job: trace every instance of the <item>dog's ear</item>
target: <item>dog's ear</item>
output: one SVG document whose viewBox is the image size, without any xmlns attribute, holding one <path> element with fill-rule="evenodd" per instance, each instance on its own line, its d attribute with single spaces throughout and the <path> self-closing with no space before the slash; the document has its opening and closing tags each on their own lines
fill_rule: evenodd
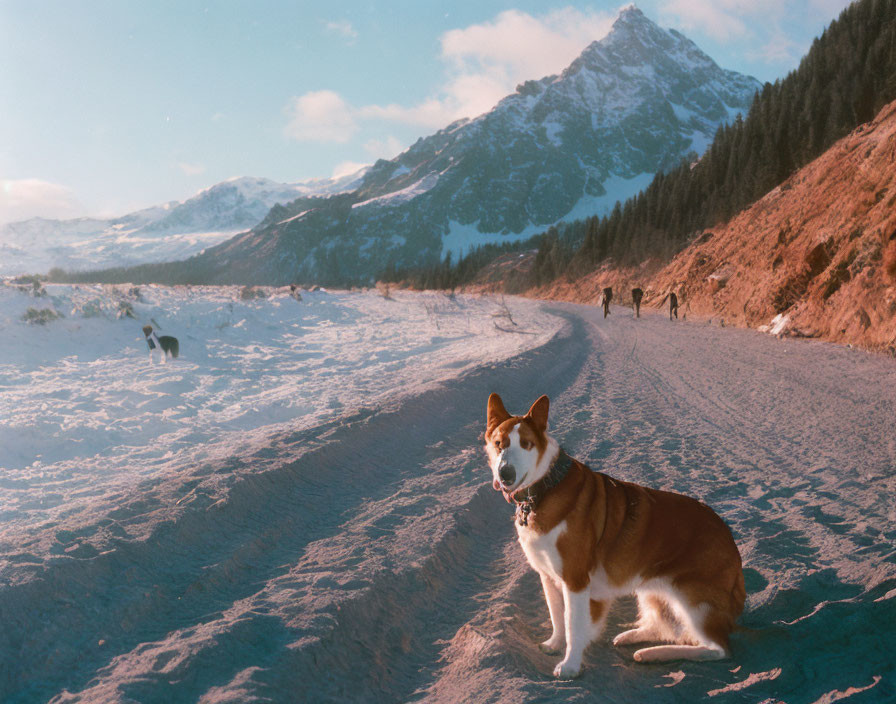
<svg viewBox="0 0 896 704">
<path fill-rule="evenodd" d="M 526 416 L 531 419 L 537 429 L 542 432 L 546 431 L 550 403 L 547 395 L 542 395 L 531 407 Z"/>
<path fill-rule="evenodd" d="M 506 410 L 500 397 L 497 393 L 493 393 L 489 396 L 487 408 L 487 433 L 511 417 L 511 416 Z"/>
</svg>

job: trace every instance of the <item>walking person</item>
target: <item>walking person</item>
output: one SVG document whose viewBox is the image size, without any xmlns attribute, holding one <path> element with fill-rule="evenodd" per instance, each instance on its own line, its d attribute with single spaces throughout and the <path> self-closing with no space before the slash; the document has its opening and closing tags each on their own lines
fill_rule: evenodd
<svg viewBox="0 0 896 704">
<path fill-rule="evenodd" d="M 640 308 L 641 302 L 643 298 L 643 290 L 637 287 L 632 289 L 632 296 L 633 306 L 635 310 L 636 316 L 638 319 L 640 316 Z"/>
</svg>

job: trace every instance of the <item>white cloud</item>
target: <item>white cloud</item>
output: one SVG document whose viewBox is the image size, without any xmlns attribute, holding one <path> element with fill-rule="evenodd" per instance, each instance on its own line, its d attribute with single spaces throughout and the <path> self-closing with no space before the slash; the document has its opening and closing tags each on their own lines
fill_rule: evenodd
<svg viewBox="0 0 896 704">
<path fill-rule="evenodd" d="M 396 104 L 380 105 L 370 105 L 359 108 L 356 113 L 362 120 L 378 120 L 402 124 L 432 128 L 442 127 L 455 118 L 454 113 L 446 100 L 433 98 L 413 106 L 407 107 Z"/>
<path fill-rule="evenodd" d="M 782 2 L 778 0 L 666 0 L 659 5 L 661 20 L 689 32 L 701 32 L 718 41 L 739 43 L 748 58 L 771 64 L 795 64 L 808 48 L 806 44 L 793 41 L 794 26 L 806 23 L 807 18 L 823 17 L 833 19 L 851 0 L 803 0 L 799 2 Z"/>
<path fill-rule="evenodd" d="M 393 158 L 403 151 L 405 145 L 395 137 L 390 135 L 384 139 L 371 139 L 364 143 L 364 149 L 372 159 L 384 158 L 389 159 Z"/>
<path fill-rule="evenodd" d="M 572 7 L 567 7 L 537 18 L 518 10 L 509 10 L 501 13 L 492 21 L 446 32 L 441 38 L 442 56 L 456 67 L 462 76 L 483 76 L 505 79 L 510 89 L 523 80 L 538 78 L 559 72 L 575 59 L 589 43 L 605 36 L 611 28 L 616 14 L 584 13 Z"/>
<path fill-rule="evenodd" d="M 199 175 L 205 172 L 206 168 L 204 164 L 181 162 L 177 162 L 177 167 L 186 175 L 190 176 Z"/>
<path fill-rule="evenodd" d="M 737 3 L 732 0 L 671 0 L 661 5 L 661 11 L 666 15 L 675 18 L 676 24 L 686 30 L 699 30 L 719 40 L 727 40 L 745 35 L 749 32 L 747 26 L 743 21 L 734 7 Z"/>
<path fill-rule="evenodd" d="M 440 37 L 441 57 L 445 66 L 445 78 L 440 92 L 415 105 L 385 104 L 351 106 L 334 91 L 320 91 L 292 99 L 287 109 L 291 119 L 285 131 L 291 137 L 302 140 L 346 142 L 353 136 L 361 121 L 381 121 L 434 129 L 440 128 L 462 117 L 473 117 L 490 109 L 523 81 L 560 72 L 592 42 L 606 36 L 616 15 L 582 11 L 569 7 L 537 17 L 518 10 L 506 10 L 490 21 L 446 32 Z M 326 23 L 329 30 L 336 31 L 344 24 L 350 29 L 349 23 Z"/>
<path fill-rule="evenodd" d="M 782 35 L 793 33 L 785 30 L 794 23 L 804 21 L 807 14 L 820 11 L 823 6 L 846 6 L 849 0 L 811 0 L 807 3 L 786 3 L 779 0 L 667 0 L 659 8 L 663 17 L 686 31 L 701 31 L 719 41 L 727 41 L 737 39 L 754 39 L 759 36 Z M 770 40 L 769 46 L 781 43 Z M 833 16 L 834 12 L 824 12 Z"/>
<path fill-rule="evenodd" d="M 85 210 L 71 188 L 34 178 L 13 180 L 0 180 L 0 223 L 18 221 L 34 217 L 57 218 L 71 218 L 83 215 Z"/>
<path fill-rule="evenodd" d="M 781 31 L 776 31 L 770 39 L 756 50 L 747 51 L 748 58 L 762 61 L 769 64 L 789 63 L 796 64 L 801 56 L 805 54 L 809 48 L 805 45 L 794 41 Z"/>
<path fill-rule="evenodd" d="M 616 14 L 585 12 L 569 7 L 537 17 L 518 10 L 507 10 L 491 21 L 445 32 L 440 39 L 442 58 L 446 66 L 447 79 L 442 93 L 414 106 L 370 106 L 366 109 L 368 116 L 428 127 L 442 127 L 459 118 L 476 116 L 487 111 L 524 81 L 558 73 L 571 63 L 591 42 L 603 38 L 611 28 Z"/>
<path fill-rule="evenodd" d="M 339 178 L 350 175 L 355 173 L 369 164 L 359 162 L 349 161 L 344 161 L 336 165 L 332 173 L 332 178 Z"/>
<path fill-rule="evenodd" d="M 325 28 L 330 32 L 343 37 L 351 43 L 358 37 L 358 33 L 349 21 L 326 21 L 324 24 Z"/>
<path fill-rule="evenodd" d="M 310 141 L 346 143 L 358 129 L 353 116 L 353 110 L 338 93 L 328 90 L 321 90 L 307 93 L 301 96 L 292 98 L 285 109 L 289 120 L 284 130 L 288 136 L 299 141 Z"/>
</svg>

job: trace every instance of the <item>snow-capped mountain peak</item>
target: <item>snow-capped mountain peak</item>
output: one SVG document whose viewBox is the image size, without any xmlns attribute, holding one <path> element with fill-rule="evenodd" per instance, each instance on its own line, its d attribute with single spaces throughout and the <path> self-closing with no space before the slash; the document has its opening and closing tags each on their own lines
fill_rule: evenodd
<svg viewBox="0 0 896 704">
<path fill-rule="evenodd" d="M 555 223 L 608 213 L 618 200 L 624 200 L 648 185 L 656 172 L 674 165 L 692 152 L 703 153 L 720 124 L 748 108 L 760 84 L 754 79 L 723 69 L 681 33 L 660 28 L 634 6 L 623 8 L 607 36 L 589 44 L 561 74 L 524 82 L 486 114 L 456 122 L 419 141 L 392 160 L 380 160 L 364 173 L 356 190 L 312 203 L 303 198 L 276 208 L 253 231 L 207 251 L 201 258 L 183 264 L 180 281 L 195 277 L 207 282 L 266 283 L 314 282 L 323 283 L 368 282 L 390 266 L 431 265 L 451 251 L 455 256 L 480 244 L 518 240 L 542 232 Z"/>
</svg>

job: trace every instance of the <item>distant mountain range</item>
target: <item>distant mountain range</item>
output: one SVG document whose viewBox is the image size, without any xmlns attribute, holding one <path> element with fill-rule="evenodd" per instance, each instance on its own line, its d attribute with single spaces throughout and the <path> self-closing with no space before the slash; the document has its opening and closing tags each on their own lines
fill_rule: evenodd
<svg viewBox="0 0 896 704">
<path fill-rule="evenodd" d="M 0 225 L 0 275 L 45 271 L 52 267 L 78 270 L 131 265 L 182 258 L 195 254 L 259 223 L 276 203 L 292 201 L 298 197 L 330 195 L 357 188 L 365 170 L 337 179 L 318 179 L 291 184 L 279 183 L 268 179 L 247 177 L 231 179 L 203 190 L 183 202 L 173 201 L 115 218 L 81 218 L 65 220 L 35 218 Z"/>
<path fill-rule="evenodd" d="M 392 160 L 380 160 L 364 173 L 355 189 L 326 197 L 306 195 L 273 208 L 256 227 L 185 261 L 115 273 L 113 278 L 175 282 L 244 283 L 367 283 L 388 267 L 430 264 L 483 243 L 524 238 L 560 222 L 608 212 L 617 200 L 624 200 L 646 186 L 657 171 L 672 166 L 691 153 L 702 154 L 721 124 L 746 111 L 760 85 L 755 79 L 722 69 L 683 34 L 658 27 L 632 5 L 621 11 L 608 36 L 591 44 L 562 74 L 523 83 L 492 110 L 476 118 L 461 120 L 420 141 Z"/>
</svg>

